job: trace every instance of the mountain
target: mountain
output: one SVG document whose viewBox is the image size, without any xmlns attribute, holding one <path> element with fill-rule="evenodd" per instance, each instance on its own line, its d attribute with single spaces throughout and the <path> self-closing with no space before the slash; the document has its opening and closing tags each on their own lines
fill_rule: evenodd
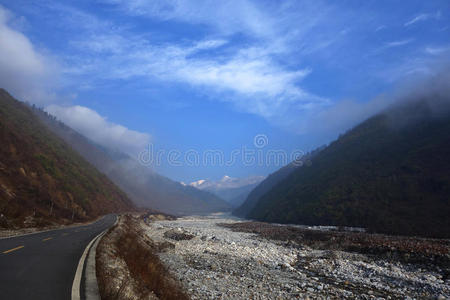
<svg viewBox="0 0 450 300">
<path fill-rule="evenodd" d="M 133 209 L 133 205 L 126 195 L 107 178 L 68 146 L 65 142 L 50 131 L 32 112 L 29 106 L 16 100 L 4 90 L 0 89 L 0 162 L 0 226 L 5 227 L 41 226 L 51 222 L 65 223 L 74 220 L 87 220 L 103 214 Z"/>
<path fill-rule="evenodd" d="M 233 208 L 235 208 L 241 205 L 246 199 L 249 194 L 258 184 L 259 183 L 255 183 L 247 185 L 241 187 L 226 189 L 216 191 L 215 194 L 224 199 L 229 203 L 230 203 Z"/>
<path fill-rule="evenodd" d="M 240 205 L 244 202 L 248 194 L 266 177 L 262 176 L 252 176 L 245 178 L 233 178 L 226 175 L 218 181 L 203 180 L 199 180 L 191 183 L 189 185 L 196 188 L 206 191 L 210 192 L 227 201 L 232 207 L 236 207 Z"/>
<path fill-rule="evenodd" d="M 211 184 L 206 180 L 200 180 L 193 182 L 189 184 L 191 186 L 196 188 L 201 189 L 204 184 L 206 185 L 204 186 L 208 186 Z M 182 183 L 185 185 L 187 184 Z"/>
<path fill-rule="evenodd" d="M 262 176 L 251 176 L 244 178 L 235 178 L 225 175 L 220 180 L 216 181 L 206 180 L 204 179 L 192 182 L 188 185 L 204 190 L 212 190 L 229 189 L 238 188 L 249 185 L 257 184 L 262 181 L 266 177 Z"/>
<path fill-rule="evenodd" d="M 450 100 L 448 94 L 436 94 L 431 97 L 427 97 L 402 103 L 367 120 L 341 136 L 315 156 L 310 167 L 297 168 L 286 177 L 257 198 L 255 206 L 246 213 L 247 217 L 270 222 L 364 227 L 371 231 L 393 234 L 418 235 L 434 237 L 450 237 L 450 129 Z"/>
<path fill-rule="evenodd" d="M 262 196 L 275 186 L 278 183 L 289 175 L 296 167 L 296 165 L 291 163 L 287 165 L 275 172 L 271 174 L 254 188 L 250 192 L 241 204 L 241 205 L 232 211 L 234 215 L 242 217 L 246 217 L 251 210 L 255 207 L 260 197 Z"/>
<path fill-rule="evenodd" d="M 49 129 L 69 144 L 76 151 L 92 164 L 105 174 L 125 192 L 133 201 L 138 206 L 149 208 L 176 215 L 199 214 L 203 214 L 221 211 L 229 211 L 231 208 L 229 204 L 211 193 L 197 189 L 191 186 L 187 186 L 160 175 L 154 172 L 149 168 L 142 165 L 128 155 L 119 151 L 114 151 L 96 144 L 40 109 L 34 109 L 34 113 L 46 124 Z"/>
<path fill-rule="evenodd" d="M 251 191 L 238 207 L 233 210 L 233 214 L 240 217 L 246 217 L 249 212 L 255 207 L 260 197 L 267 193 L 269 191 L 277 184 L 284 179 L 289 175 L 297 168 L 303 166 L 308 166 L 312 158 L 320 152 L 326 146 L 322 146 L 306 154 L 297 160 L 281 168 L 277 171 L 271 174 L 261 182 L 254 188 Z"/>
</svg>

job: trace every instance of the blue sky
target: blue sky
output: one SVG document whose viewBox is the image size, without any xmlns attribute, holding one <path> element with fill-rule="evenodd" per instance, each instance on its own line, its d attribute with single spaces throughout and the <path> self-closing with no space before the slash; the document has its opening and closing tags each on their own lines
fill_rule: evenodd
<svg viewBox="0 0 450 300">
<path fill-rule="evenodd" d="M 420 78 L 432 75 L 450 59 L 450 1 L 337 1 L 189 1 L 93 0 L 61 1 L 0 0 L 0 84 L 20 99 L 36 103 L 98 143 L 138 156 L 151 143 L 156 151 L 177 150 L 183 158 L 187 151 L 194 150 L 201 156 L 208 150 L 221 150 L 226 160 L 234 150 L 244 148 L 255 151 L 283 150 L 290 154 L 298 150 L 306 152 L 332 140 L 339 134 L 389 104 L 399 89 Z M 270 162 L 245 164 L 239 159 L 230 165 L 188 164 L 183 161 L 175 166 L 163 159 L 160 165 L 153 166 L 157 171 L 174 179 L 188 182 L 202 178 L 217 179 L 226 174 L 235 177 L 266 175 L 281 167 L 281 163 Z M 258 135 L 265 135 L 267 144 L 262 149 L 254 146 L 254 137 Z"/>
</svg>

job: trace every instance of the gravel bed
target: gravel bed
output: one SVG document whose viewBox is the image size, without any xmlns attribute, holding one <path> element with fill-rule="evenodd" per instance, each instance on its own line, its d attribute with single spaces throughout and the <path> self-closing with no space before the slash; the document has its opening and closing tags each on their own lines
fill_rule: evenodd
<svg viewBox="0 0 450 300">
<path fill-rule="evenodd" d="M 235 224 L 241 221 L 225 216 L 212 216 L 208 217 L 188 217 L 167 221 L 156 221 L 149 223 L 145 231 L 155 243 L 172 243 L 175 247 L 168 247 L 159 254 L 161 260 L 175 277 L 179 279 L 192 299 L 335 299 L 339 298 L 358 299 L 450 299 L 450 282 L 439 272 L 439 268 L 424 268 L 420 265 L 387 259 L 375 258 L 369 255 L 338 250 L 322 250 L 314 249 L 309 246 L 270 240 L 253 233 L 236 232 L 217 224 Z M 190 239 L 173 238 L 186 236 Z"/>
</svg>

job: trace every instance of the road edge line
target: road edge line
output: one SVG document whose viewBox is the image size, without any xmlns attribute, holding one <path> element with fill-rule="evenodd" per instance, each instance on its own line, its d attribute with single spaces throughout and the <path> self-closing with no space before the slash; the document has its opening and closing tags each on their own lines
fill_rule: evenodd
<svg viewBox="0 0 450 300">
<path fill-rule="evenodd" d="M 89 250 L 85 262 L 82 277 L 81 279 L 82 283 L 80 287 L 80 293 L 80 297 L 86 300 L 101 300 L 100 295 L 96 273 L 96 255 L 97 247 L 102 238 L 108 233 L 106 229 L 95 241 Z M 84 280 L 82 279 L 84 274 Z M 83 294 L 83 297 L 81 297 L 81 294 Z"/>
<path fill-rule="evenodd" d="M 91 240 L 89 244 L 86 247 L 78 263 L 77 269 L 74 278 L 72 286 L 71 297 L 72 300 L 79 300 L 81 299 L 80 292 L 82 275 L 83 273 L 85 260 L 90 249 L 93 243 L 110 228 L 107 228 Z"/>
</svg>

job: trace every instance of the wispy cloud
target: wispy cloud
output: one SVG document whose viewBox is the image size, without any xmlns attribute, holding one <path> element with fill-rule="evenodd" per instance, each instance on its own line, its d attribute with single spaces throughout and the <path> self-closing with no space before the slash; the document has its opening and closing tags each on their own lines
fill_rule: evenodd
<svg viewBox="0 0 450 300">
<path fill-rule="evenodd" d="M 388 42 L 385 43 L 381 46 L 368 53 L 367 56 L 370 57 L 368 56 L 378 55 L 382 53 L 386 50 L 388 49 L 395 48 L 399 47 L 404 46 L 413 42 L 415 40 L 413 39 L 402 39 L 404 40 L 400 40 Z"/>
<path fill-rule="evenodd" d="M 370 6 L 333 5 L 322 1 L 285 1 L 281 2 L 244 0 L 228 1 L 199 0 L 194 3 L 175 0 L 162 1 L 124 0 L 96 0 L 100 10 L 106 8 L 112 18 L 105 18 L 106 14 L 86 11 L 74 1 L 73 5 L 54 1 L 46 1 L 41 4 L 44 13 L 51 14 L 51 24 L 67 32 L 67 48 L 58 45 L 64 80 L 73 89 L 88 87 L 94 89 L 106 84 L 137 82 L 142 86 L 164 92 L 167 85 L 214 101 L 226 101 L 239 110 L 258 115 L 275 122 L 288 122 L 292 119 L 302 119 L 335 102 L 343 94 L 335 95 L 334 91 L 357 89 L 348 86 L 335 88 L 339 85 L 363 86 L 366 82 L 395 81 L 407 74 L 427 70 L 425 56 L 437 55 L 441 49 L 430 47 L 426 49 L 419 34 L 408 29 L 406 37 L 404 28 L 423 21 L 440 18 L 440 13 L 430 14 L 424 13 L 416 15 L 405 23 L 393 24 L 390 18 L 380 17 L 380 12 Z M 410 61 L 410 65 L 394 55 L 403 50 Z M 402 27 L 401 33 L 394 32 L 397 25 Z M 391 75 L 379 80 L 382 72 Z M 340 81 L 338 77 L 347 78 Z"/>
<path fill-rule="evenodd" d="M 178 1 L 169 1 L 166 5 L 158 1 L 150 2 L 113 0 L 109 2 L 131 14 L 163 19 L 174 19 L 191 23 L 206 24 L 216 29 L 211 37 L 178 42 L 155 43 L 149 39 L 122 29 L 112 30 L 110 25 L 92 17 L 76 11 L 71 15 L 90 26 L 88 35 L 83 34 L 71 43 L 79 53 L 87 54 L 68 58 L 68 67 L 64 70 L 66 74 L 74 76 L 89 76 L 93 74 L 102 79 L 127 79 L 141 77 L 163 81 L 185 83 L 195 89 L 207 89 L 214 95 L 210 98 L 230 102 L 240 110 L 256 114 L 269 119 L 292 109 L 307 110 L 326 104 L 328 99 L 310 93 L 301 87 L 301 82 L 312 70 L 307 66 L 293 68 L 278 62 L 277 57 L 281 52 L 288 54 L 292 49 L 286 39 L 299 41 L 318 21 L 317 17 L 305 17 L 301 29 L 292 30 L 289 25 L 291 21 L 282 23 L 262 12 L 249 1 L 241 1 L 240 6 L 227 1 L 216 2 L 204 1 L 204 10 Z M 304 51 L 308 53 L 321 50 L 336 42 L 339 35 L 329 35 L 311 42 Z M 243 33 L 257 38 L 256 42 L 243 45 L 228 47 L 230 34 Z M 307 9 L 316 11 L 318 7 L 311 7 Z M 323 16 L 323 11 L 317 14 Z"/>
<path fill-rule="evenodd" d="M 194 51 L 203 50 L 208 50 L 217 48 L 226 44 L 227 42 L 227 40 L 221 39 L 219 40 L 206 40 L 198 42 L 193 48 L 192 50 Z"/>
<path fill-rule="evenodd" d="M 434 14 L 423 13 L 416 16 L 404 24 L 405 27 L 407 27 L 419 22 L 426 21 L 430 19 L 439 19 L 441 16 L 441 12 L 437 12 Z"/>
<path fill-rule="evenodd" d="M 237 32 L 249 32 L 258 36 L 271 34 L 273 27 L 273 20 L 256 7 L 252 2 L 247 0 L 227 1 L 198 0 L 195 4 L 184 1 L 173 0 L 163 1 L 158 0 L 154 1 L 128 0 L 102 0 L 101 2 L 115 5 L 127 14 L 142 16 L 163 20 L 174 20 L 196 24 L 201 24 L 209 26 L 225 34 L 231 34 Z"/>
<path fill-rule="evenodd" d="M 433 74 L 434 65 L 435 65 L 439 62 L 435 59 L 424 56 L 417 57 L 407 57 L 401 60 L 396 64 L 384 69 L 378 71 L 376 74 L 379 78 L 388 82 L 393 83 L 403 79 L 404 80 L 412 78 L 419 76 L 428 76 Z"/>
<path fill-rule="evenodd" d="M 402 40 L 390 42 L 386 43 L 385 47 L 383 48 L 389 48 L 402 46 L 410 43 L 414 41 L 414 39 L 405 39 L 407 40 Z"/>
<path fill-rule="evenodd" d="M 74 27 L 78 23 L 89 24 L 84 33 L 72 42 L 79 55 L 67 58 L 69 67 L 65 69 L 66 73 L 73 76 L 91 77 L 92 80 L 119 79 L 125 80 L 147 78 L 152 82 L 159 81 L 183 84 L 195 90 L 207 91 L 211 99 L 230 102 L 239 110 L 256 114 L 270 120 L 279 120 L 295 118 L 329 105 L 332 101 L 308 90 L 303 83 L 315 69 L 307 63 L 314 55 L 329 59 L 330 63 L 338 66 L 342 61 L 333 57 L 340 49 L 360 29 L 356 26 L 365 17 L 361 12 L 345 13 L 336 11 L 335 7 L 318 2 L 303 2 L 289 1 L 281 5 L 266 2 L 264 6 L 257 2 L 247 0 L 231 1 L 215 1 L 201 0 L 194 5 L 181 1 L 101 0 L 119 13 L 146 18 L 153 20 L 174 21 L 200 27 L 206 34 L 176 41 L 172 40 L 154 41 L 149 37 L 116 27 L 94 16 L 73 10 Z M 403 47 L 414 42 L 414 38 L 389 41 L 379 47 L 368 48 L 366 57 L 380 54 L 387 49 Z M 418 15 L 404 25 L 409 26 L 417 22 L 439 17 L 439 13 Z M 238 44 L 233 39 L 237 36 L 244 36 L 244 43 Z M 375 31 L 387 30 L 387 25 L 381 25 Z M 424 66 L 414 63 L 414 70 L 418 70 Z M 412 71 L 403 68 L 406 73 Z M 386 68 L 395 69 L 394 65 Z"/>
<path fill-rule="evenodd" d="M 100 61 L 96 61 L 93 65 L 82 66 L 82 71 L 78 68 L 66 71 L 75 73 L 90 70 L 95 71 L 104 78 L 125 79 L 142 76 L 165 81 L 175 81 L 189 84 L 194 87 L 207 88 L 218 93 L 233 93 L 221 98 L 222 101 L 229 101 L 245 111 L 253 113 L 269 118 L 294 103 L 322 103 L 326 101 L 301 89 L 298 85 L 311 71 L 307 68 L 296 70 L 287 70 L 274 63 L 268 54 L 264 54 L 264 49 L 258 48 L 245 49 L 221 60 L 206 58 L 196 58 L 195 54 L 201 51 L 205 51 L 223 44 L 216 41 L 203 41 L 196 44 L 184 47 L 167 45 L 155 47 L 150 45 L 138 47 L 135 51 L 131 43 L 123 43 L 122 45 L 131 45 L 130 50 L 127 46 L 115 50 L 116 52 L 127 53 L 118 56 L 114 55 Z M 114 70 L 110 70 L 111 65 L 123 67 Z M 93 43 L 89 48 L 97 48 L 97 42 Z M 106 48 L 98 51 L 108 52 L 110 47 Z"/>
<path fill-rule="evenodd" d="M 431 55 L 440 55 L 447 52 L 450 52 L 450 46 L 437 47 L 429 46 L 425 48 L 425 52 Z"/>
<path fill-rule="evenodd" d="M 166 1 L 158 0 L 152 1 L 130 0 L 99 0 L 103 3 L 109 3 L 122 12 L 133 16 L 137 15 L 153 19 L 182 22 L 184 23 L 204 26 L 216 35 L 229 37 L 235 34 L 243 34 L 260 43 L 264 44 L 265 48 L 273 52 L 292 52 L 292 43 L 305 43 L 304 39 L 309 39 L 307 44 L 315 48 L 315 44 L 330 45 L 327 41 L 333 40 L 337 34 L 343 29 L 338 25 L 342 18 L 336 11 L 333 6 L 327 5 L 320 1 L 309 2 L 305 1 L 285 1 L 280 5 L 279 3 L 263 2 L 247 0 L 224 1 L 202 0 L 196 1 L 195 5 L 185 1 L 172 0 Z M 317 30 L 321 34 L 315 35 L 311 34 Z"/>
</svg>

